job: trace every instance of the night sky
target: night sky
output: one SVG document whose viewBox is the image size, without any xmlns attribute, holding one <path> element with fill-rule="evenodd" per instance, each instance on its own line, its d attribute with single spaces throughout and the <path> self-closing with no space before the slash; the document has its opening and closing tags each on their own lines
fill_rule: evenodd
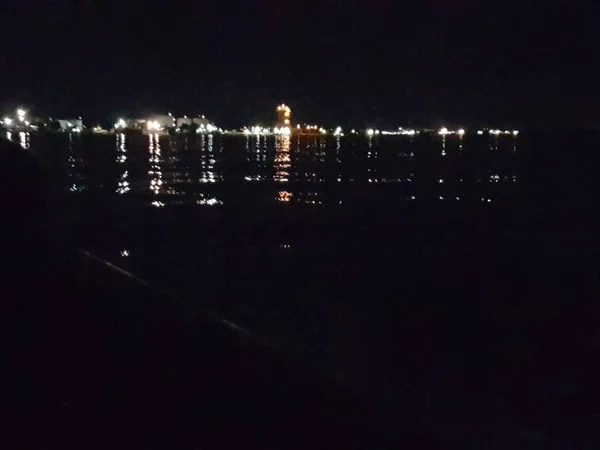
<svg viewBox="0 0 600 450">
<path fill-rule="evenodd" d="M 274 105 L 283 101 L 293 106 L 295 120 L 326 125 L 382 126 L 443 124 L 533 127 L 599 127 L 600 115 L 600 2 L 572 0 L 554 1 L 485 2 L 474 0 L 431 0 L 409 3 L 387 0 L 353 1 L 329 0 L 282 0 L 197 2 L 150 2 L 4 0 L 0 6 L 0 105 L 8 109 L 23 103 L 41 115 L 82 116 L 89 121 L 114 118 L 120 115 L 171 111 L 175 114 L 205 114 L 223 126 L 236 126 L 273 118 Z"/>
</svg>

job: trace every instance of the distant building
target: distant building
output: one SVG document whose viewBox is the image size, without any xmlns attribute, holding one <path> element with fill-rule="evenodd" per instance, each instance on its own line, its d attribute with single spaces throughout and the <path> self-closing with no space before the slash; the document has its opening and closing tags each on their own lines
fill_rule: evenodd
<svg viewBox="0 0 600 450">
<path fill-rule="evenodd" d="M 200 133 L 213 133 L 218 131 L 218 128 L 212 123 L 203 115 L 193 119 L 198 128 L 197 127 L 197 132 Z"/>
<path fill-rule="evenodd" d="M 175 125 L 175 118 L 171 115 L 155 115 L 148 118 L 146 122 L 150 129 L 155 129 L 159 130 L 174 127 Z"/>
<path fill-rule="evenodd" d="M 57 122 L 59 123 L 61 131 L 69 131 L 76 130 L 81 131 L 83 128 L 83 123 L 81 119 L 58 119 Z"/>
<path fill-rule="evenodd" d="M 194 121 L 194 119 L 186 117 L 182 117 L 184 118 L 177 118 L 176 121 L 176 125 L 179 129 L 180 128 L 185 125 L 189 126 L 190 127 L 193 125 Z"/>
<path fill-rule="evenodd" d="M 277 108 L 276 128 L 291 128 L 291 116 L 292 112 L 290 108 L 284 104 L 280 104 Z"/>
<path fill-rule="evenodd" d="M 203 126 L 205 129 L 210 123 L 203 114 L 202 116 L 195 117 L 193 120 L 193 122 L 199 126 Z"/>
</svg>

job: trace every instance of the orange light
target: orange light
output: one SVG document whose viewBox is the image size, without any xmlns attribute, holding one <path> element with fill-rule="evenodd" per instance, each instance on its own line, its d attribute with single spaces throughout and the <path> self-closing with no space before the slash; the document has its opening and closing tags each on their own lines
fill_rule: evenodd
<svg viewBox="0 0 600 450">
<path fill-rule="evenodd" d="M 279 191 L 278 194 L 278 200 L 282 202 L 290 202 L 293 195 L 292 193 L 285 191 Z"/>
</svg>

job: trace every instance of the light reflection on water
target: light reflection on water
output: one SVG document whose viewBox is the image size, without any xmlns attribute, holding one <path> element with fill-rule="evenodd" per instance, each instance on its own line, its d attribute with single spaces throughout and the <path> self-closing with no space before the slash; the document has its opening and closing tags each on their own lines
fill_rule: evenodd
<svg viewBox="0 0 600 450">
<path fill-rule="evenodd" d="M 447 267 L 462 267 L 465 243 L 477 242 L 473 234 L 497 237 L 481 224 L 464 222 L 461 208 L 466 204 L 489 211 L 516 198 L 523 176 L 517 171 L 518 139 L 513 137 L 427 136 L 410 137 L 322 136 L 155 136 L 117 135 L 74 138 L 62 144 L 65 190 L 76 187 L 68 196 L 85 209 L 77 229 L 87 247 L 142 277 L 199 302 L 205 307 L 261 335 L 315 358 L 327 351 L 325 360 L 337 369 L 362 374 L 364 368 L 386 363 L 386 356 L 377 361 L 380 348 L 373 339 L 385 340 L 385 330 L 378 334 L 379 326 L 365 326 L 364 318 L 385 317 L 385 292 L 394 292 L 401 273 L 411 274 L 414 259 L 450 262 Z M 338 301 L 354 295 L 363 314 L 358 320 Z M 445 239 L 452 231 L 464 230 L 465 240 Z M 418 221 L 408 222 L 406 210 L 422 212 Z M 470 251 L 489 252 L 490 245 L 473 245 Z M 441 249 L 437 258 L 428 253 L 437 242 Z M 101 205 L 88 201 L 88 193 L 102 199 Z M 397 220 L 387 220 L 386 212 L 398 213 Z M 442 211 L 441 216 L 427 215 L 429 210 Z M 362 207 L 369 207 L 369 214 L 362 214 Z M 341 312 L 350 317 L 340 322 Z M 344 213 L 359 210 L 358 215 Z"/>
<path fill-rule="evenodd" d="M 435 201 L 469 202 L 481 204 L 514 197 L 517 193 L 518 137 L 490 136 L 481 137 L 455 136 L 387 137 L 293 136 L 249 136 L 239 137 L 214 135 L 166 136 L 151 135 L 145 136 L 118 134 L 114 136 L 87 137 L 85 141 L 70 136 L 64 146 L 65 189 L 75 192 L 82 192 L 92 185 L 96 191 L 115 194 L 123 198 L 130 197 L 140 204 L 162 207 L 181 205 L 199 205 L 203 206 L 232 205 L 274 206 L 283 204 L 328 205 L 368 205 L 372 203 L 391 207 L 395 204 Z M 18 140 L 25 149 L 29 144 L 29 137 L 18 134 Z"/>
</svg>

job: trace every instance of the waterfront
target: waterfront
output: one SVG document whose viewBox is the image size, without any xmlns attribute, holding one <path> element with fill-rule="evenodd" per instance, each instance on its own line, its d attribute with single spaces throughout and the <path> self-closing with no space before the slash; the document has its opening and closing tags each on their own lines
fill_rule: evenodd
<svg viewBox="0 0 600 450">
<path fill-rule="evenodd" d="M 278 138 L 192 136 L 124 138 L 120 136 L 92 137 L 63 136 L 36 141 L 36 135 L 17 141 L 34 149 L 51 168 L 62 188 L 74 242 L 151 282 L 233 322 L 304 363 L 312 365 L 346 382 L 392 411 L 400 401 L 412 422 L 439 416 L 446 428 L 457 422 L 487 420 L 486 413 L 502 418 L 494 423 L 515 421 L 515 405 L 548 408 L 562 388 L 548 393 L 547 388 L 560 373 L 560 382 L 569 384 L 574 379 L 565 368 L 583 368 L 575 353 L 559 345 L 575 332 L 561 320 L 565 313 L 578 319 L 578 333 L 587 330 L 594 315 L 575 314 L 589 306 L 575 302 L 565 309 L 564 294 L 575 299 L 581 286 L 567 283 L 575 278 L 570 255 L 584 257 L 580 247 L 550 239 L 542 216 L 535 211 L 553 191 L 541 186 L 539 172 L 532 172 L 531 156 L 551 139 L 504 136 L 459 137 L 453 136 L 354 138 Z M 535 429 L 533 409 L 520 409 L 516 417 Z M 583 385 L 574 391 L 575 399 L 586 392 Z M 550 361 L 560 357 L 560 368 Z M 554 372 L 538 370 L 549 365 Z"/>
</svg>

